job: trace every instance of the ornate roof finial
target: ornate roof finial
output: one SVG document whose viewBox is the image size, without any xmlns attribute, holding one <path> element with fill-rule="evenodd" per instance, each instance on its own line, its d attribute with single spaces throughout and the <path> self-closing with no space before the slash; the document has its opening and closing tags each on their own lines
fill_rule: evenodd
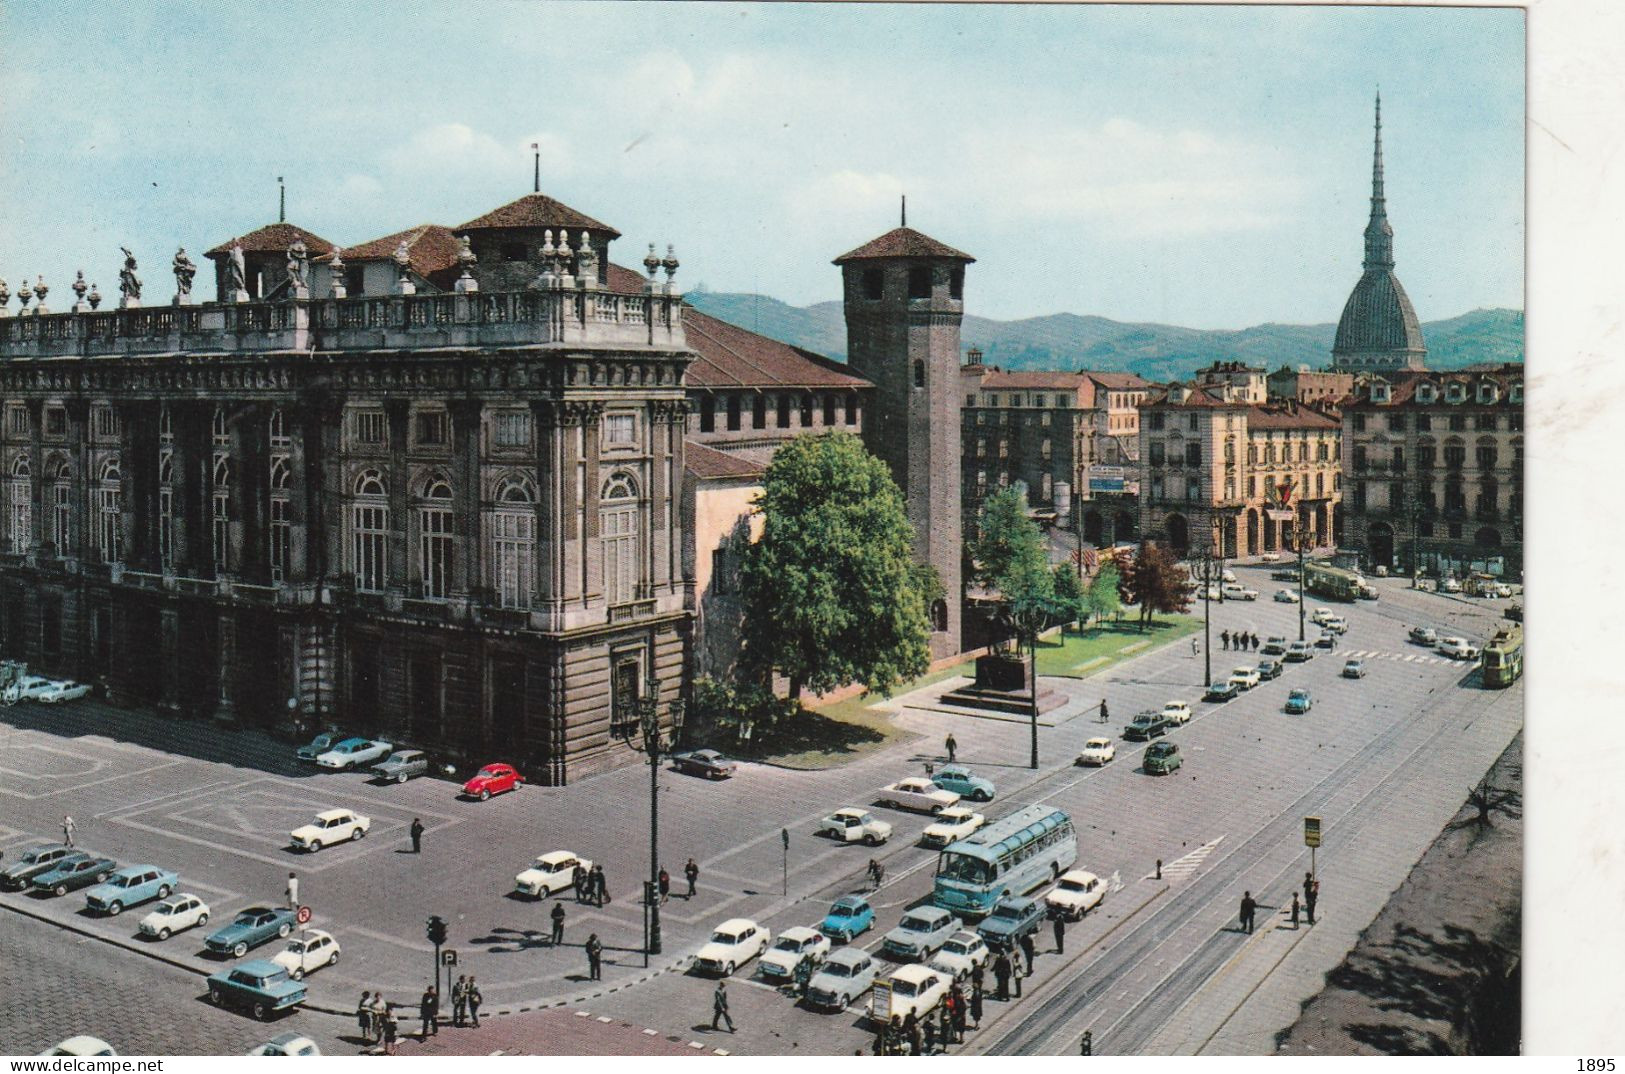
<svg viewBox="0 0 1625 1074">
<path fill-rule="evenodd" d="M 906 194 L 899 195 L 901 199 L 900 212 L 900 226 L 907 227 L 906 212 Z"/>
<path fill-rule="evenodd" d="M 1392 229 L 1387 220 L 1386 213 L 1381 135 L 1380 90 L 1376 97 L 1374 147 L 1370 220 L 1365 231 L 1365 258 L 1363 267 L 1367 271 L 1392 269 L 1394 265 L 1392 246 Z"/>
</svg>

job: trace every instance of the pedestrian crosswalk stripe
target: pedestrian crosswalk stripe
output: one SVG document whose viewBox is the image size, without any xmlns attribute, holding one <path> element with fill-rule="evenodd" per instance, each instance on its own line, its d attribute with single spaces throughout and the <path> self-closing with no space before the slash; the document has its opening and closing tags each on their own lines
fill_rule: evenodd
<svg viewBox="0 0 1625 1074">
<path fill-rule="evenodd" d="M 1161 871 L 1163 880 L 1185 879 L 1189 877 L 1218 846 L 1225 837 L 1221 836 L 1197 848 L 1171 863 L 1163 864 Z M 1155 879 L 1157 873 L 1153 872 L 1141 879 Z"/>
</svg>

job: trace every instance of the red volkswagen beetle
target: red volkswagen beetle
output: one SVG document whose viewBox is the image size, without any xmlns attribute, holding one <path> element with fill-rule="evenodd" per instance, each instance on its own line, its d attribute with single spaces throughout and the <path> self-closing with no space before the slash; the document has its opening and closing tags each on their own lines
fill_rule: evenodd
<svg viewBox="0 0 1625 1074">
<path fill-rule="evenodd" d="M 509 764 L 495 763 L 484 767 L 463 786 L 463 794 L 483 801 L 495 794 L 514 789 L 524 784 L 523 776 Z"/>
</svg>

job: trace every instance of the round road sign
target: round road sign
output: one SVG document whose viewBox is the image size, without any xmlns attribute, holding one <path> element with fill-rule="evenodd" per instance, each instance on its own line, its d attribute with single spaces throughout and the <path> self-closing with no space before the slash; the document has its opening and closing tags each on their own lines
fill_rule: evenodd
<svg viewBox="0 0 1625 1074">
<path fill-rule="evenodd" d="M 311 920 L 312 912 L 309 906 L 301 905 L 296 909 L 296 921 L 302 925 L 306 924 Z"/>
</svg>

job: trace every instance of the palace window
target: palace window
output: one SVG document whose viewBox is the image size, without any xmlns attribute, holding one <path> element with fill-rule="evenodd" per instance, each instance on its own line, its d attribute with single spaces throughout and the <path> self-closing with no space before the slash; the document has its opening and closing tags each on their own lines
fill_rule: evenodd
<svg viewBox="0 0 1625 1074">
<path fill-rule="evenodd" d="M 1352 416 L 1352 427 L 1355 432 L 1362 432 L 1366 430 L 1366 414 L 1362 412 L 1355 412 Z"/>
<path fill-rule="evenodd" d="M 882 270 L 877 268 L 869 268 L 862 271 L 861 282 L 863 297 L 869 301 L 877 301 L 882 299 L 884 294 L 884 275 Z"/>
<path fill-rule="evenodd" d="M 65 437 L 67 424 L 65 408 L 60 407 L 46 407 L 44 411 L 45 423 L 44 434 L 48 437 Z"/>
<path fill-rule="evenodd" d="M 1497 426 L 1497 415 L 1492 412 L 1479 413 L 1475 417 L 1475 430 L 1492 432 L 1496 430 Z"/>
<path fill-rule="evenodd" d="M 1418 432 L 1430 432 L 1432 427 L 1430 414 L 1418 413 L 1416 416 L 1416 428 Z"/>
<path fill-rule="evenodd" d="M 426 481 L 418 511 L 419 547 L 418 563 L 422 597 L 433 600 L 444 599 L 448 596 L 452 576 L 454 548 L 453 517 L 450 486 L 443 478 L 435 477 Z"/>
<path fill-rule="evenodd" d="M 701 397 L 699 411 L 699 432 L 704 433 L 715 432 L 715 400 L 710 394 Z"/>
<path fill-rule="evenodd" d="M 1406 423 L 1404 412 L 1395 412 L 1387 415 L 1387 426 L 1390 431 L 1404 432 Z"/>
<path fill-rule="evenodd" d="M 67 556 L 72 548 L 70 531 L 71 517 L 72 470 L 69 462 L 61 461 L 56 468 L 52 492 L 53 531 L 52 536 L 58 556 Z"/>
<path fill-rule="evenodd" d="M 823 425 L 828 426 L 834 426 L 837 422 L 837 412 L 835 396 L 826 394 L 823 398 Z M 738 429 L 737 421 L 732 421 L 729 428 Z"/>
<path fill-rule="evenodd" d="M 1197 478 L 1192 477 L 1187 479 L 1186 484 L 1186 501 L 1192 503 L 1199 502 L 1201 498 L 1201 481 Z"/>
<path fill-rule="evenodd" d="M 618 471 L 605 484 L 601 493 L 600 531 L 603 544 L 604 589 L 609 605 L 623 604 L 637 599 L 643 581 L 639 550 L 639 507 L 637 487 L 632 475 Z"/>
<path fill-rule="evenodd" d="M 908 298 L 913 299 L 925 299 L 931 297 L 931 269 L 927 266 L 917 266 L 910 267 L 908 275 Z"/>
<path fill-rule="evenodd" d="M 531 440 L 531 415 L 524 411 L 499 411 L 491 415 L 491 433 L 493 446 L 500 449 L 508 449 L 529 447 Z"/>
<path fill-rule="evenodd" d="M 1202 465 L 1202 450 L 1200 442 L 1192 442 L 1185 445 L 1185 465 L 1193 467 Z"/>
<path fill-rule="evenodd" d="M 354 576 L 356 589 L 363 592 L 382 592 L 387 580 L 387 544 L 389 533 L 389 510 L 387 502 L 387 487 L 378 471 L 369 469 L 360 474 L 354 486 L 355 501 L 351 504 L 351 570 Z"/>
<path fill-rule="evenodd" d="M 279 408 L 272 410 L 269 420 L 269 439 L 271 448 L 285 450 L 291 448 L 291 437 L 287 431 L 285 419 L 283 411 Z"/>
<path fill-rule="evenodd" d="M 803 395 L 800 400 L 800 406 L 799 410 L 801 427 L 810 428 L 813 424 L 814 407 L 812 395 Z"/>
<path fill-rule="evenodd" d="M 385 413 L 381 410 L 363 410 L 354 412 L 352 428 L 354 440 L 358 445 L 377 446 L 385 446 L 388 442 L 388 427 Z"/>
<path fill-rule="evenodd" d="M 31 433 L 31 424 L 29 411 L 25 406 L 14 405 L 8 408 L 8 418 L 7 427 L 10 434 L 14 437 L 25 437 Z"/>
<path fill-rule="evenodd" d="M 271 497 L 270 504 L 270 570 L 272 581 L 277 584 L 286 579 L 289 570 L 291 539 L 289 490 L 291 471 L 286 456 L 278 455 L 272 458 L 270 468 Z"/>
<path fill-rule="evenodd" d="M 108 459 L 102 464 L 97 491 L 97 546 L 103 562 L 110 563 L 122 562 L 122 493 L 119 463 L 117 459 Z"/>
<path fill-rule="evenodd" d="M 781 429 L 790 428 L 791 398 L 787 395 L 778 395 L 776 402 L 776 419 L 777 427 Z"/>
<path fill-rule="evenodd" d="M 1153 411 L 1148 416 L 1148 428 L 1152 431 L 1162 431 L 1165 426 L 1165 416 L 1163 412 L 1159 411 Z"/>
<path fill-rule="evenodd" d="M 1451 414 L 1449 417 L 1449 429 L 1453 432 L 1461 432 L 1466 430 L 1466 417 L 1462 414 Z"/>
<path fill-rule="evenodd" d="M 217 576 L 224 574 L 230 567 L 230 529 L 229 522 L 230 500 L 230 458 L 224 453 L 216 453 L 214 461 L 211 524 L 213 547 L 213 564 Z"/>
<path fill-rule="evenodd" d="M 1459 443 L 1446 443 L 1444 450 L 1444 459 L 1446 468 L 1453 470 L 1459 470 L 1463 468 L 1465 459 L 1465 446 Z"/>
<path fill-rule="evenodd" d="M 212 417 L 212 437 L 215 447 L 230 447 L 230 436 L 226 416 L 223 408 L 216 408 Z"/>
<path fill-rule="evenodd" d="M 174 521 L 173 458 L 171 450 L 162 450 L 159 455 L 158 478 L 158 532 L 160 567 L 164 570 L 172 569 L 174 564 Z"/>
<path fill-rule="evenodd" d="M 535 494 L 529 482 L 522 477 L 515 475 L 504 478 L 497 487 L 491 521 L 491 583 L 499 607 L 525 609 L 530 606 L 535 552 Z"/>
<path fill-rule="evenodd" d="M 414 430 L 416 444 L 426 446 L 439 446 L 448 443 L 448 416 L 444 410 L 427 410 L 418 412 L 415 416 Z"/>
<path fill-rule="evenodd" d="M 637 430 L 636 415 L 629 413 L 616 413 L 605 416 L 603 425 L 606 442 L 615 445 L 637 446 Z M 708 431 L 714 427 L 714 402 L 711 414 L 711 424 L 708 428 L 704 426 L 705 412 L 705 403 L 711 401 L 712 397 L 708 396 L 702 402 L 702 425 Z M 731 429 L 738 427 L 730 424 Z"/>
<path fill-rule="evenodd" d="M 1479 444 L 1476 449 L 1476 459 L 1478 468 L 1482 470 L 1490 470 L 1495 468 L 1498 458 L 1498 451 L 1496 445 L 1492 444 Z"/>
<path fill-rule="evenodd" d="M 116 440 L 121 436 L 122 426 L 117 411 L 111 406 L 94 407 L 94 436 L 100 440 Z"/>
</svg>

